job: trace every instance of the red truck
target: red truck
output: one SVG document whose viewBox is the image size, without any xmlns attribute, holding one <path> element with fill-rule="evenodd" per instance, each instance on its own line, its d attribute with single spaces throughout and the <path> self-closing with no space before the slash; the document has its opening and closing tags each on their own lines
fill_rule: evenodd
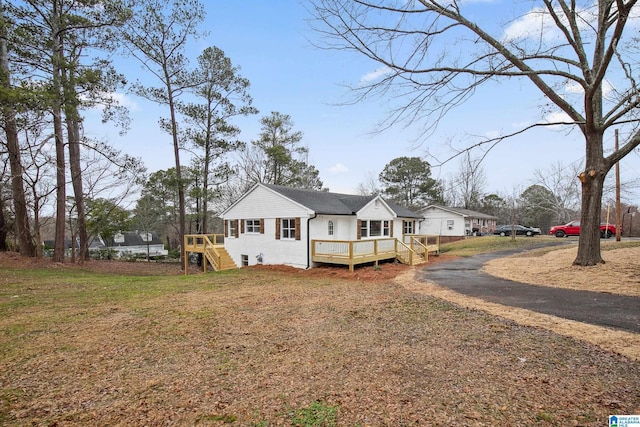
<svg viewBox="0 0 640 427">
<path fill-rule="evenodd" d="M 580 233 L 580 221 L 576 220 L 564 225 L 556 226 L 551 227 L 549 234 L 554 235 L 557 237 L 574 236 L 578 236 Z M 600 233 L 602 238 L 610 238 L 611 236 L 616 234 L 616 230 L 615 225 L 611 224 L 602 223 L 600 226 Z"/>
</svg>

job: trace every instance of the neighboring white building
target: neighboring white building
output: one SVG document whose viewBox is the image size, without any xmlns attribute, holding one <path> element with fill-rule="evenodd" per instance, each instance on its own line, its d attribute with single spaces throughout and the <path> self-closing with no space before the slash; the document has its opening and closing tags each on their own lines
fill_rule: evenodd
<svg viewBox="0 0 640 427">
<path fill-rule="evenodd" d="M 115 251 L 118 257 L 127 256 L 148 256 L 153 258 L 158 257 L 163 257 L 168 255 L 168 251 L 165 249 L 164 244 L 155 233 L 147 232 L 119 232 L 114 235 L 112 241 L 112 245 L 108 246 L 100 239 L 105 248 Z"/>
<path fill-rule="evenodd" d="M 434 205 L 430 205 L 419 212 L 424 215 L 425 220 L 421 223 L 420 234 L 438 235 L 442 236 L 461 237 L 477 234 L 493 233 L 496 227 L 497 217 L 466 209 L 458 208 L 445 207 Z"/>
<path fill-rule="evenodd" d="M 379 196 L 362 196 L 298 189 L 275 185 L 258 183 L 222 213 L 225 233 L 224 247 L 238 266 L 245 266 L 259 264 L 279 264 L 302 268 L 311 268 L 311 240 L 340 240 L 347 241 L 383 238 L 402 238 L 404 234 L 417 234 L 422 216 L 400 206 L 386 201 Z"/>
</svg>

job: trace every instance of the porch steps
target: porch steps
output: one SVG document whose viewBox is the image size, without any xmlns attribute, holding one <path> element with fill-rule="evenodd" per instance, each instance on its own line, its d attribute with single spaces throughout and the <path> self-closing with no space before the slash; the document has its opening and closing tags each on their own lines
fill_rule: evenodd
<svg viewBox="0 0 640 427">
<path fill-rule="evenodd" d="M 220 246 L 216 246 L 215 248 L 209 247 L 205 250 L 205 256 L 215 271 L 219 271 L 235 269 L 238 269 L 238 267 L 229 254 L 225 248 Z"/>
</svg>

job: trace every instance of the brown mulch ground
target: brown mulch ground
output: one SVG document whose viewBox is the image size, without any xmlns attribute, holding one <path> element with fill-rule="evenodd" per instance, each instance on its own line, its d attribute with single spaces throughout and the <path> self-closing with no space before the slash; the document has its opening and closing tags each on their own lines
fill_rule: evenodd
<svg viewBox="0 0 640 427">
<path fill-rule="evenodd" d="M 64 263 L 53 263 L 50 258 L 34 258 L 24 257 L 19 254 L 11 252 L 0 252 L 0 266 L 12 268 L 40 268 L 63 269 L 82 269 L 99 273 L 139 276 L 153 276 L 184 275 L 180 263 L 174 262 L 137 261 L 95 260 L 86 261 L 81 265 L 75 264 L 68 261 Z M 370 264 L 358 266 L 351 273 L 347 266 L 341 266 L 325 265 L 307 270 L 281 265 L 258 265 L 249 267 L 249 269 L 287 273 L 307 277 L 327 277 L 339 279 L 364 281 L 368 282 L 389 281 L 411 269 L 408 266 L 397 262 L 380 262 L 380 269 Z M 449 255 L 430 256 L 430 263 L 446 262 L 457 257 Z M 202 274 L 201 268 L 196 265 L 190 265 L 188 274 Z"/>
</svg>

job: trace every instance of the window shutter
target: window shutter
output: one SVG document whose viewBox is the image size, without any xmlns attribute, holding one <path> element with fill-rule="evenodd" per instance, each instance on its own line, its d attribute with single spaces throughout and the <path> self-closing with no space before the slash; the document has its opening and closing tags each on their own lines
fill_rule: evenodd
<svg viewBox="0 0 640 427">
<path fill-rule="evenodd" d="M 361 240 L 362 237 L 361 232 L 362 222 L 361 220 L 357 220 L 357 240 Z"/>
<path fill-rule="evenodd" d="M 260 234 L 264 234 L 264 221 L 265 223 L 264 219 L 260 219 Z"/>
<path fill-rule="evenodd" d="M 301 218 L 297 217 L 296 219 L 295 217 L 295 238 L 296 240 L 300 240 L 301 238 L 301 234 L 300 230 L 301 226 Z"/>
<path fill-rule="evenodd" d="M 275 233 L 275 237 L 278 241 L 280 238 L 281 231 L 280 229 L 281 223 L 280 218 L 276 218 L 275 221 L 275 229 L 276 229 Z"/>
<path fill-rule="evenodd" d="M 389 233 L 389 237 L 392 238 L 394 237 L 394 220 L 390 220 L 389 222 L 389 226 L 390 230 Z"/>
<path fill-rule="evenodd" d="M 238 238 L 239 236 L 239 223 L 238 225 L 239 220 L 235 220 L 235 237 Z"/>
<path fill-rule="evenodd" d="M 245 223 L 246 221 L 244 220 L 239 221 L 241 222 L 241 231 L 240 231 L 243 235 L 245 232 Z"/>
<path fill-rule="evenodd" d="M 229 237 L 228 234 L 228 220 L 224 220 L 224 235 L 225 237 Z"/>
</svg>

